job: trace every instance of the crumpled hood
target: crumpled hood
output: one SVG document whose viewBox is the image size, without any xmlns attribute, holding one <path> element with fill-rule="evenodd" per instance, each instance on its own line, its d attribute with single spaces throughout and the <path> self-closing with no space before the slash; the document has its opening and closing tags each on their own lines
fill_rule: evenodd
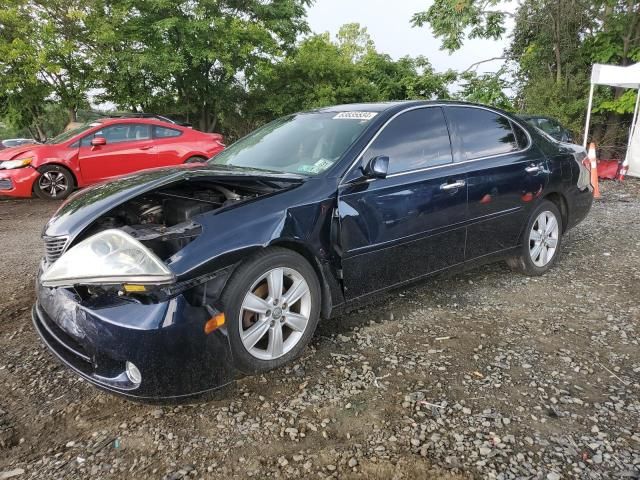
<svg viewBox="0 0 640 480">
<path fill-rule="evenodd" d="M 44 228 L 43 235 L 48 236 L 68 236 L 71 241 L 97 218 L 121 204 L 138 196 L 173 183 L 202 179 L 218 181 L 259 178 L 271 180 L 292 181 L 299 181 L 302 177 L 291 174 L 272 174 L 262 171 L 209 167 L 186 165 L 176 167 L 162 168 L 144 171 L 136 174 L 119 177 L 74 193 L 60 207 Z"/>
<path fill-rule="evenodd" d="M 23 145 L 15 147 L 7 148 L 0 151 L 0 162 L 6 160 L 11 160 L 30 156 L 36 153 L 37 151 L 48 147 L 48 145 L 40 144 L 33 144 L 29 145 Z"/>
</svg>

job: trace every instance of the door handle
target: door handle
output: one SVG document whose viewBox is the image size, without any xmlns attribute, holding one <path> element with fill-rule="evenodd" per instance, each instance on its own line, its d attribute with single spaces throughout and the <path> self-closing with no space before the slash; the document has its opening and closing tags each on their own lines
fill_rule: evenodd
<svg viewBox="0 0 640 480">
<path fill-rule="evenodd" d="M 448 191 L 450 190 L 454 190 L 465 186 L 466 182 L 463 180 L 459 180 L 453 183 L 445 183 L 441 185 L 440 186 L 440 190 Z"/>
<path fill-rule="evenodd" d="M 154 147 L 152 146 L 145 146 L 138 148 L 141 150 L 148 150 Z"/>
<path fill-rule="evenodd" d="M 541 165 L 532 165 L 530 166 L 525 168 L 525 171 L 528 173 L 536 173 L 540 172 L 544 170 L 544 167 Z"/>
</svg>

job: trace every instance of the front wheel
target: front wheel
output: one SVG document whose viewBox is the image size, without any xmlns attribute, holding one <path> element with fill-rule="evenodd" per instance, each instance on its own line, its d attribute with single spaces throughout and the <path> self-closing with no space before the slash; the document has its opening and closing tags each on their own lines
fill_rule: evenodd
<svg viewBox="0 0 640 480">
<path fill-rule="evenodd" d="M 519 256 L 508 259 L 508 264 L 513 268 L 529 276 L 539 276 L 547 272 L 557 261 L 562 241 L 562 217 L 556 205 L 552 202 L 545 200 L 532 212 L 524 234 L 524 239 Z"/>
<path fill-rule="evenodd" d="M 229 281 L 221 298 L 227 321 L 227 328 L 234 361 L 238 369 L 246 373 L 264 372 L 285 364 L 299 356 L 312 337 L 319 319 L 321 292 L 318 278 L 313 268 L 301 255 L 283 248 L 270 248 L 258 254 L 239 267 Z"/>
<path fill-rule="evenodd" d="M 33 190 L 39 198 L 47 200 L 61 200 L 66 198 L 72 193 L 74 186 L 74 181 L 73 176 L 70 171 L 63 167 L 58 165 L 48 165 L 38 170 L 42 173 L 36 180 Z"/>
</svg>

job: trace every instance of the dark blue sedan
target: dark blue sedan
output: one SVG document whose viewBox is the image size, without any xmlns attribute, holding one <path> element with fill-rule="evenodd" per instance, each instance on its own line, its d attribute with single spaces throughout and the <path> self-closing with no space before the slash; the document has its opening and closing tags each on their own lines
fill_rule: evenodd
<svg viewBox="0 0 640 480">
<path fill-rule="evenodd" d="M 554 142 L 514 116 L 492 108 L 467 103 L 414 101 L 336 106 L 287 116 L 256 130 L 203 165 L 147 171 L 79 191 L 63 204 L 44 229 L 45 255 L 39 273 L 33 323 L 42 340 L 61 361 L 91 383 L 111 392 L 142 399 L 178 398 L 203 393 L 229 383 L 241 373 L 263 372 L 283 365 L 299 356 L 311 339 L 320 318 L 332 317 L 385 291 L 445 271 L 501 260 L 527 275 L 542 275 L 557 262 L 563 234 L 586 216 L 592 204 L 592 190 L 582 148 Z"/>
</svg>

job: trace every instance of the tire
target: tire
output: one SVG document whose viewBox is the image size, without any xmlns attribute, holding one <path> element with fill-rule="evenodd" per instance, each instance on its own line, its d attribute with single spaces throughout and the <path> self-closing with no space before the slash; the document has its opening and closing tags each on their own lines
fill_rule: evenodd
<svg viewBox="0 0 640 480">
<path fill-rule="evenodd" d="M 207 159 L 203 157 L 197 156 L 193 156 L 189 158 L 183 163 L 187 164 L 192 163 L 202 163 L 206 162 Z"/>
<path fill-rule="evenodd" d="M 312 338 L 319 319 L 321 298 L 320 284 L 315 271 L 304 257 L 288 249 L 273 247 L 260 252 L 239 266 L 230 279 L 221 296 L 221 302 L 224 307 L 228 336 L 235 365 L 241 371 L 248 374 L 265 372 L 284 365 L 299 356 Z M 285 304 L 288 299 L 295 299 L 294 303 Z M 281 293 L 277 299 L 278 286 Z"/>
<path fill-rule="evenodd" d="M 544 200 L 538 207 L 533 210 L 524 232 L 520 255 L 506 260 L 511 268 L 529 276 L 540 276 L 547 272 L 556 263 L 561 249 L 563 225 L 560 211 L 552 201 Z M 542 227 L 543 217 L 547 224 L 545 233 L 541 234 Z M 555 220 L 555 228 L 550 226 Z"/>
<path fill-rule="evenodd" d="M 64 167 L 57 165 L 47 165 L 39 169 L 40 175 L 36 180 L 34 184 L 33 191 L 39 198 L 47 200 L 61 200 L 66 198 L 73 192 L 75 185 L 74 177 L 69 170 Z"/>
</svg>

